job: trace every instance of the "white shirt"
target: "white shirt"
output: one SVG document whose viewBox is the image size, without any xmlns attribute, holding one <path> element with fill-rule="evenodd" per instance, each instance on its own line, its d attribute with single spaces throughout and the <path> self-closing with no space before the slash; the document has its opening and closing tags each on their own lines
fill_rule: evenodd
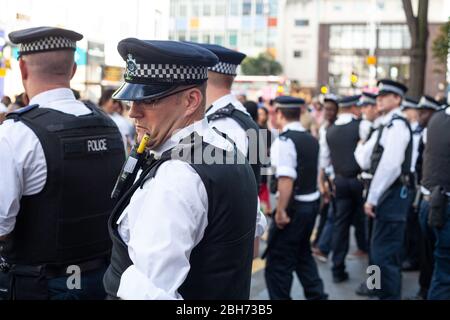
<svg viewBox="0 0 450 320">
<path fill-rule="evenodd" d="M 229 138 L 235 142 L 237 148 L 244 156 L 248 157 L 248 137 L 246 131 L 233 119 L 229 117 L 225 117 L 215 120 L 214 120 L 209 123 L 210 127 L 216 128 L 221 132 L 226 134 L 228 138 Z M 213 102 L 211 107 L 206 111 L 205 118 L 222 108 L 230 104 L 232 104 L 236 109 L 241 111 L 250 116 L 245 108 L 239 100 L 231 93 L 220 98 Z M 260 208 L 260 201 L 258 196 L 257 215 L 257 221 L 256 236 L 258 237 L 262 235 L 266 228 L 266 219 Z"/>
<path fill-rule="evenodd" d="M 288 177 L 296 181 L 297 175 L 297 154 L 295 146 L 291 139 L 282 140 L 278 137 L 272 144 L 270 153 L 272 166 L 275 167 L 275 173 L 277 178 L 281 176 Z M 294 198 L 299 201 L 311 202 L 320 198 L 320 192 L 318 191 L 304 195 L 296 195 Z M 304 132 L 305 130 L 299 121 L 289 123 L 283 127 L 283 132 L 290 130 Z"/>
<path fill-rule="evenodd" d="M 122 275 L 117 296 L 123 299 L 183 299 L 177 290 L 184 282 L 190 269 L 189 258 L 194 247 L 201 241 L 208 223 L 208 196 L 204 185 L 200 177 L 188 163 L 180 160 L 168 160 L 160 166 L 154 178 L 144 183 L 142 189 L 137 189 L 131 198 L 130 202 L 117 221 L 119 234 L 128 247 L 129 256 L 133 263 Z M 178 144 L 181 139 L 188 136 L 194 131 L 203 137 L 205 142 L 224 150 L 233 150 L 233 145 L 209 127 L 206 118 L 185 128 L 177 133 L 154 152 L 156 157 Z"/>
<path fill-rule="evenodd" d="M 327 169 L 327 167 L 331 166 L 331 156 L 329 147 L 326 139 L 326 135 L 324 135 L 324 138 L 320 139 L 319 144 L 320 142 L 319 164 L 320 169 Z M 343 113 L 339 114 L 334 124 L 334 125 L 338 126 L 345 125 L 351 122 L 352 120 L 357 118 L 356 116 L 350 113 Z M 364 134 L 364 129 L 360 124 L 359 131 L 359 135 L 361 139 Z"/>
<path fill-rule="evenodd" d="M 2 168 L 2 173 L 0 181 L 0 236 L 7 235 L 14 229 L 16 218 L 20 208 L 20 200 L 22 196 L 34 195 L 40 192 L 45 186 L 47 174 L 47 167 L 43 149 L 37 137 L 32 130 L 20 121 L 6 120 L 0 127 L 0 164 Z M 38 104 L 40 108 L 49 108 L 77 116 L 85 115 L 92 112 L 81 102 L 76 100 L 71 90 L 66 88 L 59 88 L 40 93 L 31 99 L 30 105 Z"/>
<path fill-rule="evenodd" d="M 368 195 L 367 202 L 375 206 L 378 204 L 378 200 L 382 195 L 395 181 L 401 175 L 401 167 L 405 157 L 405 152 L 410 140 L 410 132 L 409 130 L 403 121 L 393 121 L 391 127 L 385 127 L 380 138 L 380 144 L 384 149 L 383 153 L 378 166 L 371 183 Z M 402 116 L 400 108 L 396 108 L 384 116 L 382 122 L 384 126 L 389 123 L 394 115 Z"/>
<path fill-rule="evenodd" d="M 236 146 L 246 157 L 248 152 L 248 138 L 246 133 L 244 129 L 233 119 L 229 117 L 224 117 L 210 122 L 210 125 L 217 128 L 220 131 L 224 133 L 231 139 L 236 143 Z M 248 114 L 244 106 L 236 99 L 234 95 L 230 94 L 223 96 L 212 103 L 212 105 L 206 112 L 206 117 L 214 113 L 220 109 L 228 105 L 228 104 L 232 104 L 236 109 Z"/>
<path fill-rule="evenodd" d="M 358 164 L 362 170 L 368 170 L 371 165 L 371 158 L 372 152 L 377 140 L 378 136 L 378 129 L 381 123 L 382 117 L 377 117 L 373 122 L 369 122 L 370 124 L 369 130 L 362 141 L 364 143 L 359 143 L 356 148 L 354 152 L 355 159 Z M 372 128 L 375 130 L 370 137 L 369 140 L 366 140 Z"/>
</svg>

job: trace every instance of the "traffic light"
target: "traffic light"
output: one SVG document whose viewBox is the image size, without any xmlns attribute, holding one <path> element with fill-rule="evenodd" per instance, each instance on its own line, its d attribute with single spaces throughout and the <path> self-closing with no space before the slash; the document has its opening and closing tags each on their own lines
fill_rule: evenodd
<svg viewBox="0 0 450 320">
<path fill-rule="evenodd" d="M 356 74 L 353 72 L 352 71 L 351 77 L 351 81 L 352 85 L 354 85 L 358 82 L 358 78 L 357 74 Z"/>
</svg>

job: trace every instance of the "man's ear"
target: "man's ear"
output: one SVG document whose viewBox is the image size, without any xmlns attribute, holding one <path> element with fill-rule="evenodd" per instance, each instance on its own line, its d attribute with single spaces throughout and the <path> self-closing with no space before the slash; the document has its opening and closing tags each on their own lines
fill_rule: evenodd
<svg viewBox="0 0 450 320">
<path fill-rule="evenodd" d="M 21 74 L 21 75 L 22 80 L 27 80 L 28 76 L 28 69 L 25 60 L 24 61 L 21 57 L 19 60 L 19 66 Z"/>
<path fill-rule="evenodd" d="M 76 72 L 77 68 L 77 64 L 74 62 L 72 69 L 72 73 L 70 79 L 72 79 Z"/>
<path fill-rule="evenodd" d="M 200 89 L 196 88 L 192 88 L 194 89 L 190 89 L 186 94 L 185 99 L 186 103 L 186 115 L 190 115 L 196 112 L 198 108 L 202 107 L 201 106 L 201 103 L 203 99 L 202 93 L 201 93 Z"/>
</svg>

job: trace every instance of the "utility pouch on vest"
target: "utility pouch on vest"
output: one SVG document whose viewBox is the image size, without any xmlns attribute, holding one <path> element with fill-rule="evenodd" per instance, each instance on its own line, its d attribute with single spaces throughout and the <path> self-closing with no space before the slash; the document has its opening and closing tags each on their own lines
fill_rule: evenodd
<svg viewBox="0 0 450 320">
<path fill-rule="evenodd" d="M 12 279 L 12 290 L 11 295 L 13 300 L 48 300 L 49 297 L 48 292 L 48 285 L 43 266 L 32 266 L 12 265 L 10 272 Z"/>
<path fill-rule="evenodd" d="M 435 228 L 442 228 L 446 222 L 447 197 L 444 189 L 440 186 L 436 186 L 432 191 L 429 204 L 430 206 L 428 218 L 428 223 L 430 227 Z"/>
</svg>

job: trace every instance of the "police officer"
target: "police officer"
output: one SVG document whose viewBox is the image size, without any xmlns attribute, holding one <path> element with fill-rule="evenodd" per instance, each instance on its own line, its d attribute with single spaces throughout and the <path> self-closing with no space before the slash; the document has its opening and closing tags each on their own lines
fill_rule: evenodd
<svg viewBox="0 0 450 320">
<path fill-rule="evenodd" d="M 1 292 L 9 299 L 99 299 L 105 296 L 101 280 L 105 271 L 111 247 L 106 222 L 114 204 L 110 198 L 111 191 L 124 159 L 124 151 L 119 131 L 113 122 L 95 106 L 77 102 L 68 84 L 76 71 L 74 56 L 77 41 L 83 39 L 81 34 L 60 28 L 38 27 L 9 33 L 10 41 L 19 45 L 19 65 L 25 90 L 31 104 L 7 115 L 7 119 L 0 129 L 0 161 L 3 170 L 0 182 L 0 239 L 4 242 L 1 247 L 3 270 L 0 276 L 14 286 L 3 286 Z M 71 288 L 66 285 L 66 278 L 74 272 L 81 273 L 78 284 Z"/>
<path fill-rule="evenodd" d="M 401 263 L 400 258 L 404 236 L 406 219 L 410 203 L 412 137 L 408 121 L 403 116 L 400 109 L 402 100 L 407 90 L 406 85 L 387 79 L 378 81 L 379 92 L 377 96 L 377 104 L 380 110 L 384 114 L 381 128 L 377 131 L 377 139 L 372 153 L 370 170 L 373 175 L 365 205 L 365 211 L 368 216 L 375 219 L 372 239 L 371 254 L 372 262 L 380 268 L 381 286 L 377 293 L 380 299 L 401 299 Z"/>
<path fill-rule="evenodd" d="M 149 158 L 133 185 L 120 200 L 112 214 L 109 224 L 113 245 L 111 264 L 104 277 L 104 284 L 110 299 L 249 299 L 252 260 L 257 204 L 256 182 L 251 168 L 243 156 L 231 143 L 210 127 L 204 117 L 206 84 L 209 68 L 217 64 L 217 57 L 208 50 L 186 43 L 170 41 L 145 41 L 129 37 L 119 42 L 118 49 L 127 66 L 124 83 L 114 95 L 114 99 L 132 101 L 130 117 L 134 118 L 139 141 L 145 133 L 150 136 L 149 149 Z"/>
<path fill-rule="evenodd" d="M 206 97 L 206 106 L 207 104 L 206 116 L 210 124 L 221 132 L 225 133 L 228 137 L 236 143 L 237 147 L 249 160 L 255 173 L 255 177 L 259 183 L 260 177 L 260 164 L 258 160 L 258 141 L 253 138 L 258 138 L 259 127 L 247 112 L 245 108 L 235 97 L 231 92 L 232 85 L 237 72 L 237 68 L 246 56 L 245 54 L 218 45 L 210 44 L 196 44 L 212 52 L 219 58 L 219 62 L 214 66 L 208 69 L 208 83 Z M 255 133 L 256 137 L 249 136 Z M 249 141 L 249 137 L 254 139 Z"/>
<path fill-rule="evenodd" d="M 425 135 L 426 146 L 424 150 L 423 165 L 422 190 L 424 197 L 422 204 L 421 210 L 425 211 L 429 210 L 429 224 L 433 229 L 436 239 L 434 253 L 434 269 L 428 295 L 428 299 L 433 300 L 450 300 L 450 255 L 449 251 L 450 243 L 450 148 L 448 147 L 450 143 L 450 137 L 448 133 L 448 129 L 450 125 L 450 106 L 436 112 L 429 121 Z M 429 102 L 435 103 L 428 98 Z"/>
<path fill-rule="evenodd" d="M 319 213 L 320 218 L 319 225 L 317 229 L 316 237 L 313 243 L 313 255 L 321 261 L 325 262 L 330 251 L 333 220 L 332 214 L 333 212 L 329 210 L 330 206 L 334 201 L 330 192 L 330 185 L 329 187 L 330 175 L 333 172 L 331 164 L 328 169 L 319 171 L 319 189 L 321 193 L 321 203 Z M 323 99 L 324 120 L 319 129 L 319 145 L 324 144 L 326 140 L 326 131 L 335 121 L 337 117 L 339 107 L 338 106 L 338 97 L 333 94 L 326 94 Z M 328 176 L 324 176 L 325 172 Z"/>
<path fill-rule="evenodd" d="M 357 243 L 360 250 L 367 251 L 364 227 L 363 201 L 362 196 L 363 186 L 361 182 L 357 179 L 360 169 L 354 157 L 354 152 L 358 143 L 362 136 L 360 122 L 360 109 L 357 105 L 360 95 L 341 98 L 339 104 L 340 110 L 337 120 L 327 131 L 325 143 L 321 145 L 321 161 L 320 166 L 323 171 L 330 164 L 333 166 L 335 178 L 334 177 L 336 211 L 334 214 L 334 222 L 332 239 L 333 263 L 332 271 L 333 275 L 333 282 L 338 283 L 348 280 L 348 274 L 345 270 L 345 258 L 347 254 L 349 245 L 349 232 L 350 226 L 353 222 L 355 226 Z"/>
<path fill-rule="evenodd" d="M 376 142 L 376 133 L 380 126 L 381 122 L 381 115 L 376 104 L 376 95 L 368 92 L 363 92 L 358 103 L 363 114 L 363 119 L 361 122 L 361 126 L 363 130 L 362 138 L 359 142 L 357 147 L 354 153 L 355 159 L 361 169 L 359 177 L 364 187 L 363 198 L 366 199 L 371 180 L 374 176 L 369 172 L 370 166 L 370 160 L 373 149 Z M 369 265 L 372 265 L 370 250 L 370 240 L 373 228 L 373 219 L 369 218 L 366 222 L 367 241 L 368 259 Z M 368 288 L 366 278 L 357 288 L 354 292 L 358 295 L 365 296 L 372 296 L 376 293 Z"/>
<path fill-rule="evenodd" d="M 423 300 L 427 299 L 433 272 L 434 260 L 435 238 L 435 234 L 428 224 L 428 212 L 429 204 L 423 195 L 423 190 L 420 186 L 422 183 L 423 161 L 425 146 L 425 139 L 429 120 L 436 111 L 440 110 L 439 102 L 426 95 L 421 98 L 417 108 L 418 112 L 418 127 L 413 132 L 414 145 L 413 156 L 414 168 L 416 176 L 416 180 L 418 185 L 417 190 L 420 196 L 416 198 L 414 206 L 419 208 L 418 213 L 417 221 L 419 228 L 414 230 L 418 235 L 418 242 L 419 278 L 419 291 L 413 299 L 419 299 Z M 419 141 L 416 143 L 417 137 Z"/>
<path fill-rule="evenodd" d="M 402 259 L 402 271 L 408 271 L 417 270 L 419 267 L 419 247 L 421 246 L 420 231 L 418 212 L 418 203 L 420 200 L 420 190 L 416 188 L 421 178 L 421 169 L 423 148 L 424 146 L 422 141 L 423 133 L 427 122 L 432 113 L 432 109 L 424 102 L 425 97 L 422 98 L 420 102 L 409 97 L 404 97 L 401 108 L 403 113 L 408 120 L 412 131 L 412 137 L 413 141 L 412 152 L 411 170 L 414 174 L 414 178 L 413 193 L 415 196 L 411 201 L 410 209 L 408 213 L 405 234 L 405 240 L 404 253 Z M 421 113 L 421 120 L 419 118 Z"/>
<path fill-rule="evenodd" d="M 278 125 L 283 131 L 271 146 L 271 163 L 275 168 L 278 181 L 278 201 L 275 216 L 275 224 L 272 224 L 269 234 L 269 246 L 265 275 L 269 295 L 271 299 L 290 299 L 290 291 L 292 283 L 292 273 L 295 271 L 303 287 L 306 299 L 326 299 L 322 281 L 319 276 L 317 267 L 311 253 L 309 240 L 315 223 L 315 219 L 318 211 L 320 194 L 317 187 L 317 178 L 319 145 L 315 138 L 305 130 L 299 122 L 301 107 L 304 103 L 303 99 L 285 96 L 275 98 L 276 118 Z"/>
<path fill-rule="evenodd" d="M 251 117 L 244 106 L 236 98 L 231 92 L 232 86 L 238 67 L 246 55 L 240 52 L 217 45 L 209 44 L 191 43 L 210 51 L 216 55 L 219 60 L 217 64 L 208 69 L 208 82 L 206 94 L 206 116 L 210 125 L 223 133 L 236 144 L 237 148 L 246 156 L 253 169 L 258 188 L 261 181 L 261 162 L 268 164 L 267 153 L 267 130 L 260 130 L 258 125 Z M 266 219 L 260 208 L 260 203 L 258 199 L 257 226 L 255 244 L 255 256 L 256 256 L 259 238 L 264 233 L 267 224 Z M 262 135 L 266 133 L 266 137 Z"/>
</svg>

